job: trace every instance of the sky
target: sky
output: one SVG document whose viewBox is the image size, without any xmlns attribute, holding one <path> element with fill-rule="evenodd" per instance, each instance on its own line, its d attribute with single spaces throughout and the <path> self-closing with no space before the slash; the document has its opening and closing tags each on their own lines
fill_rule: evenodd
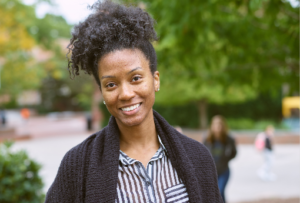
<svg viewBox="0 0 300 203">
<path fill-rule="evenodd" d="M 47 13 L 53 13 L 51 14 L 61 15 L 66 19 L 68 23 L 72 24 L 76 24 L 86 19 L 85 18 L 92 12 L 86 8 L 88 5 L 92 5 L 96 0 L 52 0 L 55 5 L 56 6 L 50 6 L 50 5 L 46 3 L 42 3 L 37 7 L 36 11 L 37 17 L 41 18 Z M 35 2 L 37 0 L 23 0 L 24 3 L 29 5 Z M 293 6 L 298 6 L 299 4 L 300 3 L 296 0 L 289 0 Z"/>
<path fill-rule="evenodd" d="M 52 0 L 55 5 L 53 6 L 48 5 L 50 4 L 44 3 L 40 3 L 36 10 L 36 15 L 40 18 L 42 18 L 46 13 L 50 13 L 58 15 L 62 15 L 67 21 L 68 23 L 72 24 L 76 24 L 86 19 L 85 18 L 92 12 L 86 8 L 88 5 L 92 5 L 95 1 L 96 0 Z M 37 0 L 22 0 L 25 4 L 29 5 L 33 4 Z"/>
</svg>

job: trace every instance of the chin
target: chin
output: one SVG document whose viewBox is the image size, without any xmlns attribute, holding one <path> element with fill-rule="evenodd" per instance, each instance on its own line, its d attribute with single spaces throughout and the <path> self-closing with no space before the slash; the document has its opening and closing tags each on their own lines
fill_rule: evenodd
<svg viewBox="0 0 300 203">
<path fill-rule="evenodd" d="M 142 123 L 142 119 L 127 119 L 123 121 L 120 121 L 125 125 L 129 127 L 137 126 L 141 124 Z"/>
<path fill-rule="evenodd" d="M 135 116 L 137 117 L 128 118 L 118 119 L 120 123 L 121 123 L 126 126 L 131 127 L 137 126 L 141 124 L 145 119 L 145 115 L 144 117 L 140 116 Z"/>
</svg>

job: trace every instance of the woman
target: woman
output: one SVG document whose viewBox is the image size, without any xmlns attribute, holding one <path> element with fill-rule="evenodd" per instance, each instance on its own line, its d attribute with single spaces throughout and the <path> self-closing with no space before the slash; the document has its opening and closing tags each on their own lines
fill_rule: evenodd
<svg viewBox="0 0 300 203">
<path fill-rule="evenodd" d="M 225 120 L 222 116 L 217 115 L 213 117 L 212 122 L 210 128 L 209 134 L 204 143 L 211 153 L 214 159 L 216 165 L 218 177 L 218 185 L 224 202 L 226 202 L 225 195 L 225 188 L 229 178 L 230 174 L 229 166 L 228 165 L 229 161 L 235 157 L 237 152 L 234 139 L 228 135 L 228 131 Z"/>
<path fill-rule="evenodd" d="M 264 163 L 261 168 L 257 171 L 258 176 L 263 180 L 266 181 L 275 181 L 276 179 L 276 175 L 272 172 L 273 158 L 274 160 L 273 151 L 273 142 L 274 132 L 274 128 L 272 125 L 268 125 L 265 129 L 265 131 L 258 134 L 256 138 L 255 143 L 257 149 L 263 152 L 264 162 Z"/>
<path fill-rule="evenodd" d="M 151 42 L 157 39 L 153 26 L 155 21 L 147 13 L 139 8 L 127 7 L 107 1 L 103 2 L 99 1 L 92 6 L 94 12 L 83 22 L 76 26 L 69 46 L 72 52 L 69 68 L 74 74 L 79 75 L 79 69 L 93 75 L 98 84 L 107 108 L 112 116 L 107 127 L 94 134 L 68 152 L 63 159 L 56 177 L 46 196 L 46 203 L 67 202 L 73 203 L 86 202 L 189 202 L 222 202 L 217 183 L 217 176 L 214 164 L 208 150 L 201 144 L 179 133 L 171 126 L 156 112 L 152 109 L 155 99 L 155 92 L 159 91 L 160 83 L 160 76 L 156 68 L 156 54 Z"/>
</svg>

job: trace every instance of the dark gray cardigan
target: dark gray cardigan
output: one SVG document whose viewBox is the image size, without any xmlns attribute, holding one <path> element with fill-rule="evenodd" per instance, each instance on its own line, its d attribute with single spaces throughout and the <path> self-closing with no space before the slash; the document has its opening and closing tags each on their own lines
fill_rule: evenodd
<svg viewBox="0 0 300 203">
<path fill-rule="evenodd" d="M 63 158 L 56 177 L 46 196 L 46 203 L 82 203 L 80 202 L 95 203 L 114 202 L 117 196 L 116 187 L 117 189 L 119 153 L 119 132 L 117 124 L 114 117 L 111 118 L 108 125 L 102 130 L 92 135 L 80 144 L 71 149 Z M 168 157 L 169 157 L 173 166 L 177 171 L 179 176 L 183 181 L 186 186 L 189 197 L 191 203 L 216 203 L 223 202 L 218 189 L 216 169 L 212 158 L 208 150 L 202 144 L 179 133 L 162 118 L 157 112 L 153 111 L 156 129 L 162 141 L 166 148 Z"/>
</svg>

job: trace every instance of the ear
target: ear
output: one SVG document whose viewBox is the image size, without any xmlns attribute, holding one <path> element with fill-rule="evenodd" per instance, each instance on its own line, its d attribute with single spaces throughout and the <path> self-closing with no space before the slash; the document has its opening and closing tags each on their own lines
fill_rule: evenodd
<svg viewBox="0 0 300 203">
<path fill-rule="evenodd" d="M 160 75 L 158 71 L 155 71 L 153 75 L 154 81 L 154 87 L 156 92 L 159 90 L 160 86 Z"/>
</svg>

